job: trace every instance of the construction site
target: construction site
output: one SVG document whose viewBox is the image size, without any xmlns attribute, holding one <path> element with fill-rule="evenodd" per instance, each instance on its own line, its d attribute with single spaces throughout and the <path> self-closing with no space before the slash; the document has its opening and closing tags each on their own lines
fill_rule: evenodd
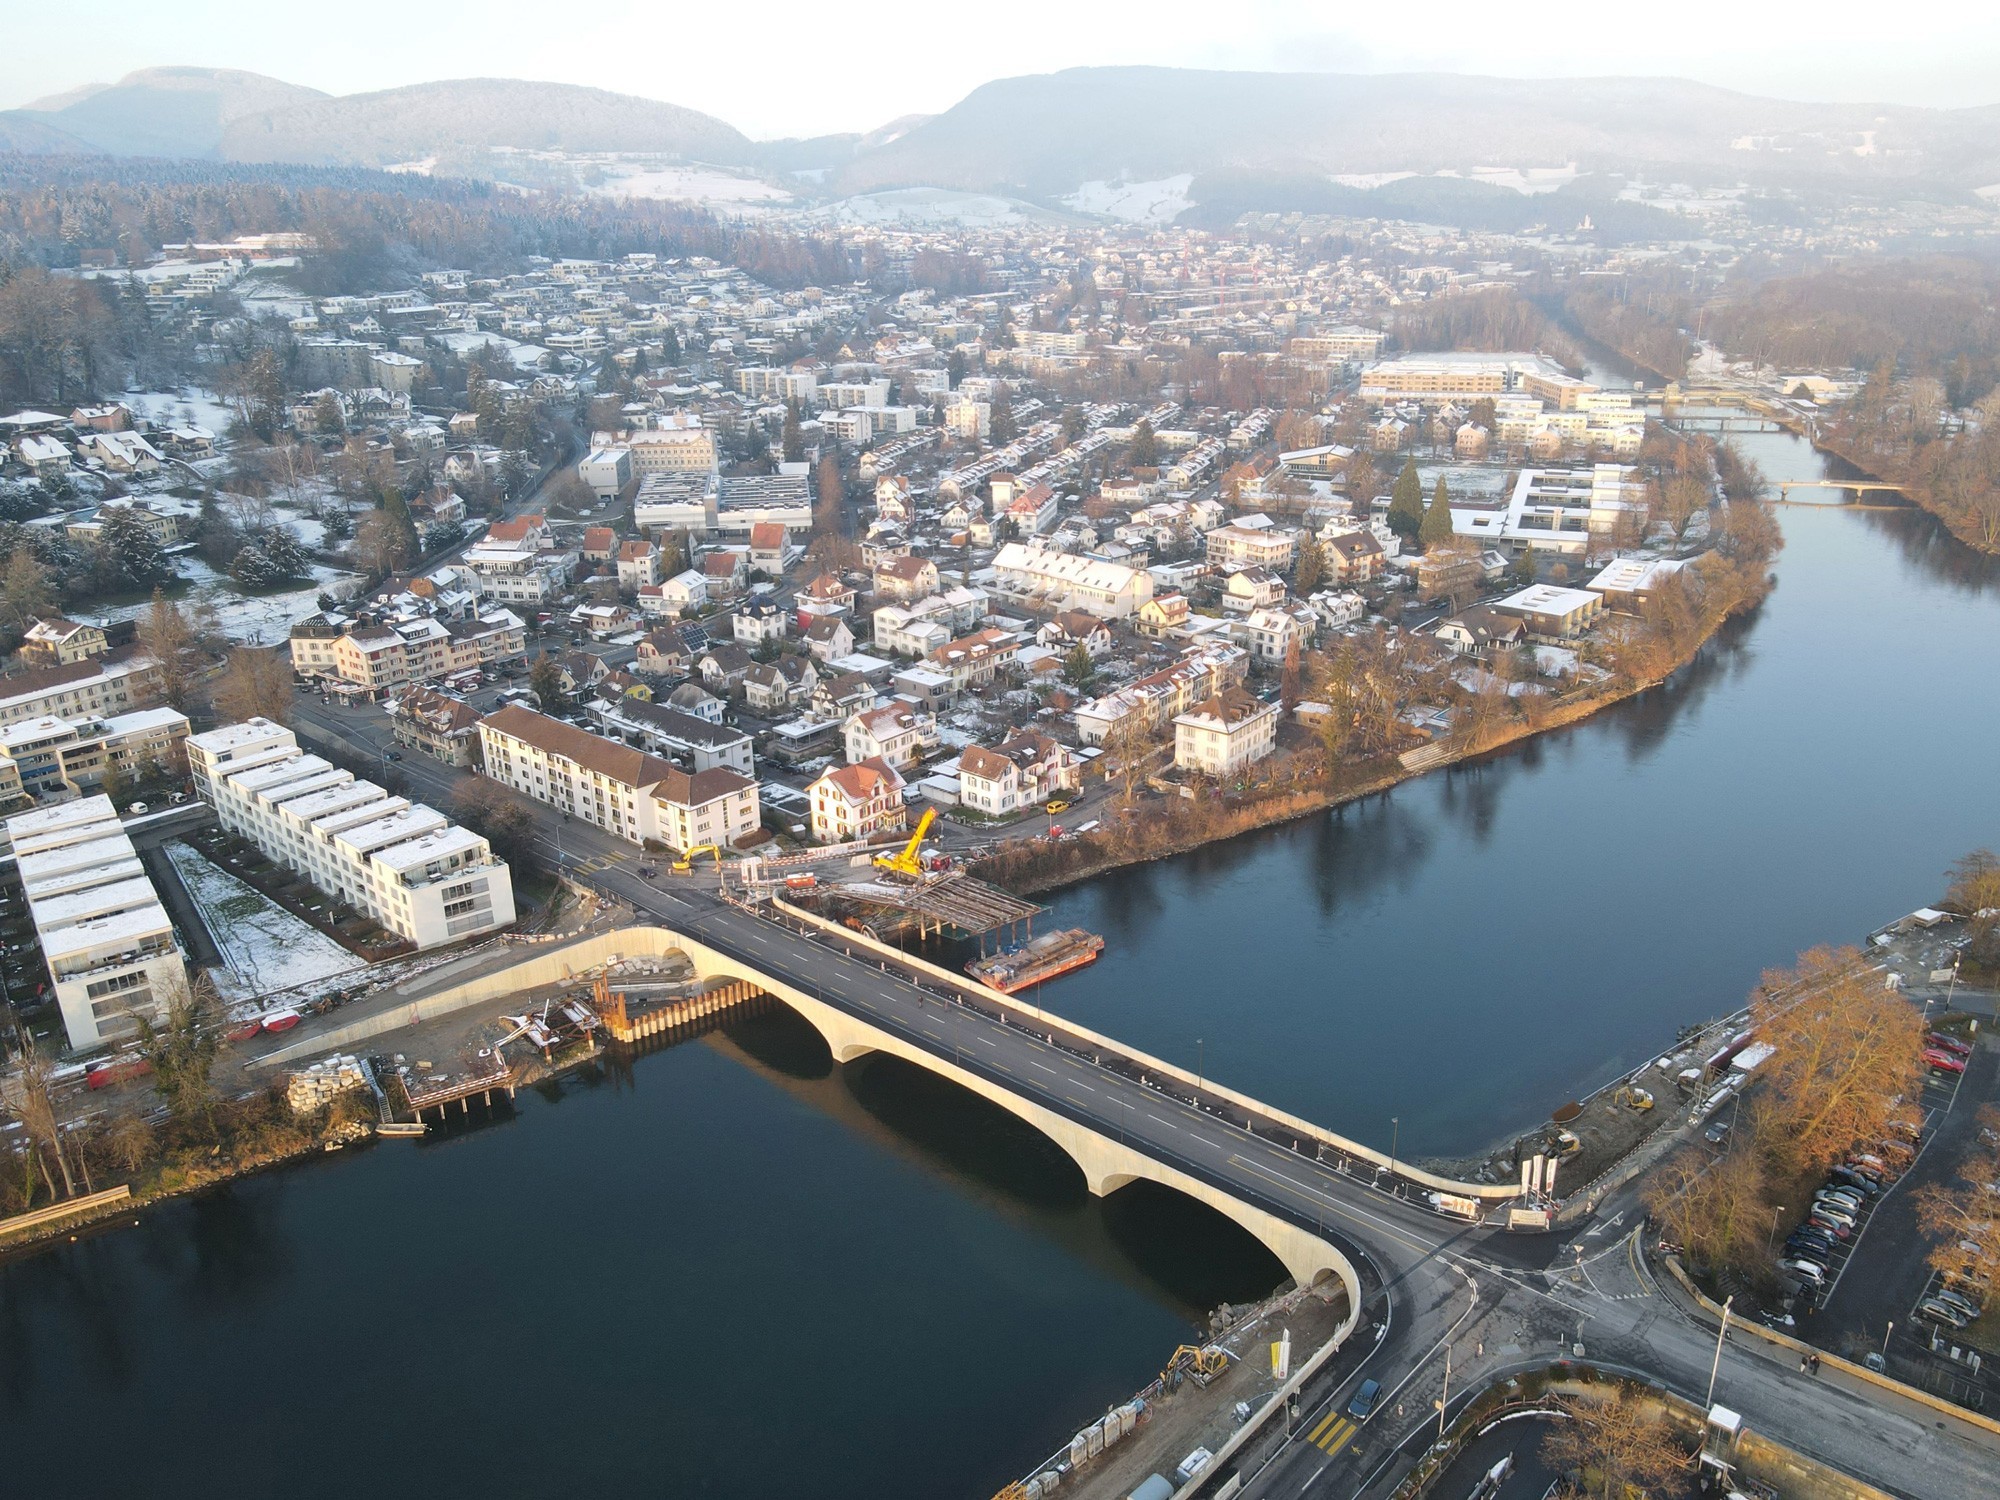
<svg viewBox="0 0 2000 1500">
<path fill-rule="evenodd" d="M 894 842 L 864 840 L 742 862 L 731 870 L 748 898 L 777 893 L 787 901 L 876 938 L 897 943 L 943 938 L 974 942 L 978 955 L 965 965 L 967 972 L 993 989 L 1010 994 L 1092 962 L 1104 948 L 1101 937 L 1075 929 L 1036 935 L 1033 924 L 1046 908 L 967 874 L 952 858 L 924 846 L 937 812 L 930 808 L 907 837 Z"/>
</svg>

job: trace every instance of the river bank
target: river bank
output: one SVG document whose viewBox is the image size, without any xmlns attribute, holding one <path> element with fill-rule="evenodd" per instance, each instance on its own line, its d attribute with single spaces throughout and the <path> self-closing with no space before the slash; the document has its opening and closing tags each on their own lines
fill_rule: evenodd
<svg viewBox="0 0 2000 1500">
<path fill-rule="evenodd" d="M 1859 479 L 1899 485 L 1906 500 L 1938 521 L 1957 541 L 1983 556 L 2000 557 L 2000 507 L 1988 506 L 1984 513 L 1969 504 L 1962 508 L 1943 503 L 1928 483 L 1902 472 L 1892 472 L 1873 455 L 1861 456 L 1851 444 L 1841 444 L 1816 426 L 1807 436 L 1814 450 L 1843 464 Z"/>
<path fill-rule="evenodd" d="M 1642 676 L 1594 684 L 1567 701 L 1559 700 L 1514 723 L 1492 725 L 1472 737 L 1338 767 L 1318 785 L 1275 783 L 1239 797 L 1192 801 L 1172 796 L 1142 812 L 1128 806 L 1122 819 L 1104 830 L 1060 840 L 1026 839 L 1007 842 L 973 867 L 973 873 L 1025 895 L 1052 892 L 1117 870 L 1182 855 L 1211 844 L 1380 796 L 1420 776 L 1478 761 L 1579 723 L 1661 686 L 1696 659 L 1724 629 L 1753 615 L 1774 586 L 1768 577 L 1761 586 L 1732 601 L 1673 659 Z"/>
</svg>

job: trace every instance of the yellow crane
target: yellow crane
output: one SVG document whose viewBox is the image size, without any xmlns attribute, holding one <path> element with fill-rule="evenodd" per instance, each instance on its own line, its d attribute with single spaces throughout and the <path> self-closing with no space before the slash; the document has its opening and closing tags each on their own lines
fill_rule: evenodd
<svg viewBox="0 0 2000 1500">
<path fill-rule="evenodd" d="M 915 831 L 902 849 L 896 852 L 875 855 L 874 864 L 885 871 L 915 880 L 921 879 L 923 871 L 918 852 L 924 837 L 936 816 L 936 808 L 932 807 L 926 810 Z"/>
<path fill-rule="evenodd" d="M 708 854 L 714 857 L 717 870 L 720 871 L 721 863 L 719 847 L 712 844 L 691 846 L 683 855 L 672 864 L 671 868 L 674 873 L 681 874 L 691 873 L 695 861 L 701 854 Z"/>
</svg>

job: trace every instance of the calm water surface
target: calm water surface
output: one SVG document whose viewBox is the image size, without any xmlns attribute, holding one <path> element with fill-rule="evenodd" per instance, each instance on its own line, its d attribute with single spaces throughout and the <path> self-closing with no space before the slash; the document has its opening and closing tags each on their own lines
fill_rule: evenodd
<svg viewBox="0 0 2000 1500">
<path fill-rule="evenodd" d="M 803 1025 L 779 1014 L 522 1101 L 514 1118 L 437 1143 L 345 1153 L 149 1216 L 142 1225 L 0 1268 L 0 1416 L 10 1488 L 25 1494 L 329 1496 L 380 1483 L 435 1494 L 988 1495 L 1100 1408 L 1147 1381 L 1202 1307 L 1269 1288 L 1280 1272 L 1236 1230 L 1165 1195 L 1089 1200 L 1061 1154 L 994 1111 L 896 1063 L 835 1068 Z M 1845 941 L 1937 894 L 1941 869 L 1969 846 L 2000 843 L 1999 697 L 2000 579 L 1916 515 L 1786 509 L 1779 589 L 1765 608 L 1666 689 L 1489 764 L 1415 782 L 1381 800 L 1062 893 L 1057 915 L 1106 933 L 1107 957 L 1047 992 L 1062 1011 L 1359 1137 L 1413 1152 L 1472 1151 L 1662 1046 L 1678 1023 L 1729 1009 L 1765 967 L 1814 942 Z M 1751 439 L 1773 478 L 1819 472 L 1787 439 Z"/>
</svg>

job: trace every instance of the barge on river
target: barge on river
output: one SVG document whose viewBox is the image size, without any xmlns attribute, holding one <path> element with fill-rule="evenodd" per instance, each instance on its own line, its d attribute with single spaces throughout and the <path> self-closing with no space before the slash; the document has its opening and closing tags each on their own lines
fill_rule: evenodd
<svg viewBox="0 0 2000 1500">
<path fill-rule="evenodd" d="M 1088 965 L 1099 956 L 1105 943 L 1101 937 L 1078 928 L 1037 937 L 1023 946 L 971 961 L 966 966 L 968 973 L 1001 993 L 1012 994 L 1026 987 Z"/>
</svg>

